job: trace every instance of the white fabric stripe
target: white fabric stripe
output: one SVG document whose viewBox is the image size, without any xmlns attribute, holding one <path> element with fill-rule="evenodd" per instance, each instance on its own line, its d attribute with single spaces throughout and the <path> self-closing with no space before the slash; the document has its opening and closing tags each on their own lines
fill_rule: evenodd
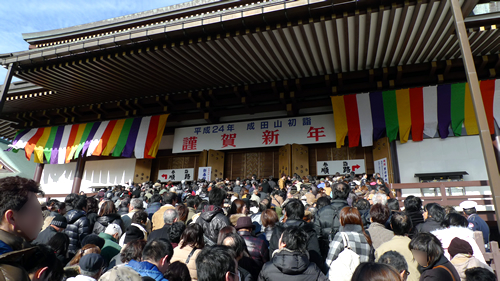
<svg viewBox="0 0 500 281">
<path fill-rule="evenodd" d="M 438 124 L 437 99 L 437 86 L 423 87 L 423 96 L 424 118 L 424 134 L 432 138 L 436 135 L 437 131 Z"/>
<path fill-rule="evenodd" d="M 373 146 L 373 127 L 371 111 L 371 107 L 369 93 L 365 93 L 363 94 L 358 94 L 356 95 L 360 127 L 362 146 L 363 147 Z"/>
<path fill-rule="evenodd" d="M 151 118 L 151 116 L 146 117 L 142 118 L 134 150 L 135 158 L 140 159 L 144 158 L 144 154 L 145 146 L 149 129 L 150 122 Z"/>
<path fill-rule="evenodd" d="M 497 125 L 500 126 L 500 79 L 497 79 L 495 82 L 495 88 L 493 106 L 493 115 Z"/>
<path fill-rule="evenodd" d="M 62 136 L 60 145 L 58 149 L 58 164 L 64 164 L 65 162 L 66 153 L 67 145 L 72 127 L 72 125 L 65 125 L 64 128 L 63 134 Z"/>
<path fill-rule="evenodd" d="M 91 142 L 87 151 L 87 156 L 90 157 L 97 147 L 102 136 L 109 123 L 109 121 L 103 121 L 100 125 L 95 134 Z"/>
<path fill-rule="evenodd" d="M 35 135 L 38 130 L 38 128 L 34 128 L 29 131 L 23 136 L 22 136 L 13 148 L 16 149 L 24 149 L 24 148 L 29 140 Z"/>
</svg>

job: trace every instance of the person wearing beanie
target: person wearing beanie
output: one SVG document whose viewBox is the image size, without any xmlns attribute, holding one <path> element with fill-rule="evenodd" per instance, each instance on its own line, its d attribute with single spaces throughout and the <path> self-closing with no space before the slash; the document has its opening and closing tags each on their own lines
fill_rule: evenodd
<svg viewBox="0 0 500 281">
<path fill-rule="evenodd" d="M 69 278 L 66 280 L 71 281 L 97 281 L 102 274 L 105 263 L 104 259 L 101 255 L 92 253 L 82 257 L 79 262 L 80 274 L 75 277 Z"/>
<path fill-rule="evenodd" d="M 37 238 L 31 243 L 34 244 L 47 244 L 52 237 L 58 232 L 62 232 L 66 229 L 67 225 L 67 221 L 65 217 L 59 214 L 56 214 L 53 218 L 49 226 L 39 234 Z"/>
<path fill-rule="evenodd" d="M 127 229 L 127 230 L 125 234 L 120 238 L 119 243 L 120 246 L 123 247 L 127 244 L 132 241 L 139 240 L 141 239 L 144 240 L 144 232 L 136 226 L 132 225 Z"/>
<path fill-rule="evenodd" d="M 104 247 L 105 241 L 104 239 L 95 234 L 89 234 L 83 238 L 81 243 L 82 249 L 85 245 L 90 244 L 95 245 L 101 249 Z"/>
<path fill-rule="evenodd" d="M 454 266 L 459 274 L 462 281 L 465 281 L 466 279 L 465 271 L 470 268 L 479 267 L 487 269 L 492 272 L 493 272 L 490 266 L 482 262 L 473 256 L 474 253 L 471 245 L 466 241 L 459 238 L 454 238 L 451 242 L 448 248 L 448 252 L 451 258 L 451 262 Z"/>
</svg>

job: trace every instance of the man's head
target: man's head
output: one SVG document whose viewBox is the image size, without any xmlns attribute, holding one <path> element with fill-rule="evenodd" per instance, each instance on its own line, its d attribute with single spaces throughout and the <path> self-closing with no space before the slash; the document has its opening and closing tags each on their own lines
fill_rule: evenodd
<svg viewBox="0 0 500 281">
<path fill-rule="evenodd" d="M 196 195 L 197 196 L 188 195 L 186 199 L 186 206 L 189 207 L 197 209 L 196 208 L 198 207 L 202 200 L 201 200 L 200 196 Z"/>
<path fill-rule="evenodd" d="M 245 251 L 246 245 L 246 243 L 244 239 L 238 234 L 234 233 L 231 233 L 223 240 L 222 245 L 230 247 L 235 253 L 236 257 L 236 260 L 240 260 L 243 256 Z"/>
<path fill-rule="evenodd" d="M 119 240 L 122 234 L 122 231 L 119 225 L 115 224 L 110 224 L 106 227 L 105 231 L 105 235 L 106 234 L 110 235 L 117 240 Z"/>
<path fill-rule="evenodd" d="M 418 197 L 416 197 L 412 195 L 409 195 L 404 201 L 405 212 L 418 212 L 422 210 L 422 200 Z"/>
<path fill-rule="evenodd" d="M 80 275 L 91 277 L 97 280 L 101 276 L 103 269 L 104 265 L 104 261 L 103 257 L 99 254 L 92 253 L 90 254 L 85 255 L 80 259 L 79 263 L 80 271 Z"/>
<path fill-rule="evenodd" d="M 209 204 L 211 205 L 218 206 L 222 206 L 226 197 L 226 193 L 223 189 L 219 188 L 212 188 L 210 192 L 209 193 Z"/>
<path fill-rule="evenodd" d="M 305 212 L 303 203 L 300 200 L 296 199 L 292 199 L 286 204 L 285 209 L 285 215 L 288 221 L 289 220 L 301 220 L 304 216 L 304 212 Z"/>
<path fill-rule="evenodd" d="M 477 204 L 477 202 L 473 201 L 465 201 L 460 203 L 459 207 L 462 208 L 464 213 L 467 217 L 477 212 L 476 208 Z"/>
<path fill-rule="evenodd" d="M 73 203 L 75 205 L 73 205 L 75 209 L 80 210 L 87 211 L 87 205 L 88 201 L 87 197 L 83 196 L 79 196 Z"/>
<path fill-rule="evenodd" d="M 380 204 L 376 204 L 371 207 L 370 211 L 370 215 L 372 222 L 380 223 L 381 224 L 385 224 L 390 216 L 390 212 L 389 208 L 385 205 Z"/>
<path fill-rule="evenodd" d="M 133 210 L 142 210 L 143 208 L 143 200 L 138 198 L 135 198 L 130 201 L 130 205 L 129 207 L 130 211 Z"/>
<path fill-rule="evenodd" d="M 218 246 L 204 247 L 196 259 L 196 264 L 198 279 L 200 281 L 234 281 L 238 280 L 238 264 L 235 258 L 235 254 L 233 250 L 227 246 L 217 245 Z"/>
<path fill-rule="evenodd" d="M 403 236 L 408 235 L 412 228 L 412 223 L 410 219 L 405 213 L 401 212 L 395 212 L 392 214 L 391 221 L 391 226 L 395 235 Z"/>
<path fill-rule="evenodd" d="M 308 237 L 306 231 L 301 228 L 297 226 L 292 226 L 286 228 L 282 234 L 279 243 L 279 249 L 285 248 L 292 251 L 298 251 L 303 253 L 307 252 L 307 239 Z"/>
<path fill-rule="evenodd" d="M 497 279 L 494 273 L 493 273 L 489 270 L 485 268 L 477 267 L 476 267 L 465 270 L 466 281 L 497 281 Z"/>
<path fill-rule="evenodd" d="M 402 281 L 406 281 L 409 274 L 408 267 L 408 265 L 404 257 L 399 252 L 393 251 L 388 251 L 382 255 L 379 259 L 378 262 L 380 263 L 389 265 L 395 268 L 400 275 Z"/>
<path fill-rule="evenodd" d="M 42 210 L 39 202 L 37 198 L 37 194 L 44 193 L 39 189 L 39 185 L 35 181 L 19 177 L 7 177 L 0 180 L 0 212 L 2 216 L 0 224 L 0 229 L 15 235 L 20 236 L 29 241 L 35 240 L 43 224 Z"/>
<path fill-rule="evenodd" d="M 391 211 L 400 211 L 399 203 L 397 199 L 391 198 L 387 200 L 387 205 Z"/>
<path fill-rule="evenodd" d="M 155 265 L 163 274 L 167 271 L 171 258 L 173 254 L 173 248 L 171 244 L 167 240 L 163 239 L 154 239 L 156 240 L 149 241 L 144 247 L 142 254 L 142 261 L 146 261 Z"/>
<path fill-rule="evenodd" d="M 169 193 L 164 193 L 163 198 L 163 203 L 168 204 L 175 205 L 177 202 L 177 194 L 173 192 L 167 192 Z"/>
<path fill-rule="evenodd" d="M 178 220 L 178 212 L 174 209 L 168 209 L 164 212 L 163 216 L 164 222 L 166 225 L 171 225 Z"/>
</svg>

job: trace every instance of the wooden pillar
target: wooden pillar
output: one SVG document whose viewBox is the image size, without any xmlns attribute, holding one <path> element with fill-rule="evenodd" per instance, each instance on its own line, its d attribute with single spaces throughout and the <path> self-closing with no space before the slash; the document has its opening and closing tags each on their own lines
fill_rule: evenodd
<svg viewBox="0 0 500 281">
<path fill-rule="evenodd" d="M 6 77 L 4 82 L 3 85 L 0 85 L 0 113 L 2 113 L 11 82 L 15 68 L 17 67 L 17 63 L 12 63 L 8 65 Z"/>
<path fill-rule="evenodd" d="M 450 8 L 453 15 L 456 35 L 459 40 L 461 53 L 465 68 L 466 75 L 476 115 L 479 130 L 479 134 L 485 161 L 488 178 L 493 197 L 497 219 L 500 217 L 500 179 L 499 168 L 497 165 L 487 119 L 479 85 L 477 74 L 465 25 L 461 8 L 458 0 L 450 0 Z M 497 224 L 500 229 L 500 220 L 497 220 Z"/>
<path fill-rule="evenodd" d="M 81 182 L 82 180 L 85 167 L 86 158 L 84 156 L 80 156 L 77 160 L 76 168 L 75 170 L 75 174 L 73 182 L 73 184 L 71 192 L 74 193 L 78 193 L 80 192 Z"/>
<path fill-rule="evenodd" d="M 42 163 L 37 163 L 35 170 L 34 176 L 33 180 L 37 183 L 39 184 L 41 180 L 42 175 L 44 167 L 44 164 Z"/>
</svg>

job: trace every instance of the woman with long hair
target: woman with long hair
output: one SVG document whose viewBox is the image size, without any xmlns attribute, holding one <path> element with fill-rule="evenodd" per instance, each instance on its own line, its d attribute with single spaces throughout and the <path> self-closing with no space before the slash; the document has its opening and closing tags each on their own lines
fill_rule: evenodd
<svg viewBox="0 0 500 281">
<path fill-rule="evenodd" d="M 372 242 L 369 236 L 364 229 L 361 216 L 358 210 L 353 207 L 344 207 L 339 213 L 340 228 L 329 245 L 329 249 L 326 261 L 327 266 L 329 266 L 336 260 L 339 255 L 348 245 L 344 245 L 343 233 L 346 234 L 350 248 L 359 256 L 360 262 L 367 262 L 373 260 L 372 246 Z M 336 273 L 328 273 L 332 275 Z"/>
<path fill-rule="evenodd" d="M 112 201 L 107 200 L 103 203 L 98 213 L 98 217 L 93 228 L 93 233 L 98 234 L 105 231 L 106 227 L 111 224 L 118 224 L 121 228 L 123 233 L 125 232 L 124 225 L 123 221 L 121 220 L 121 216 L 117 213 L 116 208 Z"/>
<path fill-rule="evenodd" d="M 97 199 L 93 198 L 94 197 L 89 197 L 87 200 L 87 208 L 86 215 L 89 221 L 89 229 L 93 229 L 93 228 L 98 216 L 97 214 L 99 210 L 98 203 Z"/>
<path fill-rule="evenodd" d="M 171 263 L 178 261 L 186 264 L 189 270 L 190 275 L 192 280 L 197 280 L 197 276 L 196 265 L 195 260 L 201 250 L 205 246 L 204 241 L 203 235 L 203 231 L 202 227 L 198 224 L 189 224 L 186 228 L 181 237 L 181 240 L 178 247 L 174 248 L 174 253 L 171 260 Z"/>
<path fill-rule="evenodd" d="M 101 252 L 100 248 L 98 246 L 91 244 L 87 244 L 77 251 L 75 255 L 70 261 L 67 266 L 71 266 L 78 265 L 81 258 L 86 255 L 94 253 L 96 254 L 100 254 Z"/>
<path fill-rule="evenodd" d="M 243 216 L 247 216 L 249 210 L 244 200 L 238 199 L 237 199 L 232 202 L 231 207 L 228 214 L 229 214 L 229 219 L 232 225 L 235 226 L 238 219 L 239 218 Z"/>
</svg>

